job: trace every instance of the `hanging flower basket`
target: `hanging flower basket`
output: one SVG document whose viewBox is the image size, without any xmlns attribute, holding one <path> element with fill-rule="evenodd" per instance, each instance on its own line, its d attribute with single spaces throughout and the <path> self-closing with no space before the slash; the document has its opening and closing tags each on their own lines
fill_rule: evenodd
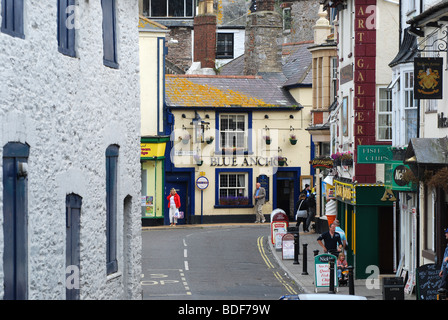
<svg viewBox="0 0 448 320">
<path fill-rule="evenodd" d="M 271 140 L 270 136 L 265 136 L 264 138 L 266 142 L 267 145 L 270 145 L 271 144 Z"/>
<path fill-rule="evenodd" d="M 286 158 L 281 156 L 279 156 L 278 155 L 277 160 L 279 166 L 284 166 L 286 163 Z"/>
<path fill-rule="evenodd" d="M 296 135 L 295 134 L 291 134 L 289 140 L 291 144 L 292 145 L 296 145 L 297 141 Z"/>
</svg>

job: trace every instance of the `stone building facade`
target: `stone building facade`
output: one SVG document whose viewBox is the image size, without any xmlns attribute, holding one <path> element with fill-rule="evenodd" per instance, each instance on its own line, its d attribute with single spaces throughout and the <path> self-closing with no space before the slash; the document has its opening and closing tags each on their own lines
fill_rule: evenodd
<svg viewBox="0 0 448 320">
<path fill-rule="evenodd" d="M 137 0 L 79 1 L 66 16 L 64 11 L 67 1 L 5 1 L 15 9 L 15 24 L 8 24 L 8 11 L 0 7 L 2 27 L 0 34 L 0 72 L 2 79 L 0 90 L 0 159 L 2 181 L 0 187 L 0 299 L 141 299 L 140 279 L 141 271 L 140 166 L 140 140 L 138 18 Z M 73 27 L 66 24 L 67 19 L 73 19 Z"/>
</svg>

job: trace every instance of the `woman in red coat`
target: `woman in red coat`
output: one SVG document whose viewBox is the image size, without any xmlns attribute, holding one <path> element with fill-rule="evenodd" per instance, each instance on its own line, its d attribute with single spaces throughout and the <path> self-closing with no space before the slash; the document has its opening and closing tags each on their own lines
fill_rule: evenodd
<svg viewBox="0 0 448 320">
<path fill-rule="evenodd" d="M 168 202 L 169 214 L 170 222 L 170 226 L 175 226 L 177 222 L 177 218 L 173 216 L 178 208 L 179 209 L 181 205 L 179 196 L 174 188 L 172 188 L 170 192 L 170 194 L 167 198 Z"/>
</svg>

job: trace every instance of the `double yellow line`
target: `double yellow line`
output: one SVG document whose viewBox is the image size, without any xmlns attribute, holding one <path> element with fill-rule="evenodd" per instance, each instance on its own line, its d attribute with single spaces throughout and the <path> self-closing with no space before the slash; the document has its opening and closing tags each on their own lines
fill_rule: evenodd
<svg viewBox="0 0 448 320">
<path fill-rule="evenodd" d="M 263 238 L 265 237 L 261 236 L 263 237 L 258 237 L 257 242 L 258 249 L 262 258 L 266 264 L 268 268 L 269 269 L 274 269 L 274 266 L 266 254 L 263 244 Z M 297 293 L 283 278 L 279 273 L 278 271 L 273 271 L 274 275 L 277 279 L 285 288 L 290 294 L 297 294 Z"/>
</svg>

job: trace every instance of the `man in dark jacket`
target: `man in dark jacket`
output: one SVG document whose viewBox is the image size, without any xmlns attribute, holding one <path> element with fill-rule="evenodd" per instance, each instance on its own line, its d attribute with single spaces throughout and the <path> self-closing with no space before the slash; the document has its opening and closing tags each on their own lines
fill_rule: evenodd
<svg viewBox="0 0 448 320">
<path fill-rule="evenodd" d="M 332 223 L 329 229 L 329 230 L 318 237 L 317 241 L 322 248 L 323 248 L 325 253 L 329 253 L 335 255 L 337 258 L 342 249 L 343 246 L 340 234 L 335 231 L 337 225 L 333 224 Z M 323 239 L 324 243 L 322 241 Z"/>
</svg>

